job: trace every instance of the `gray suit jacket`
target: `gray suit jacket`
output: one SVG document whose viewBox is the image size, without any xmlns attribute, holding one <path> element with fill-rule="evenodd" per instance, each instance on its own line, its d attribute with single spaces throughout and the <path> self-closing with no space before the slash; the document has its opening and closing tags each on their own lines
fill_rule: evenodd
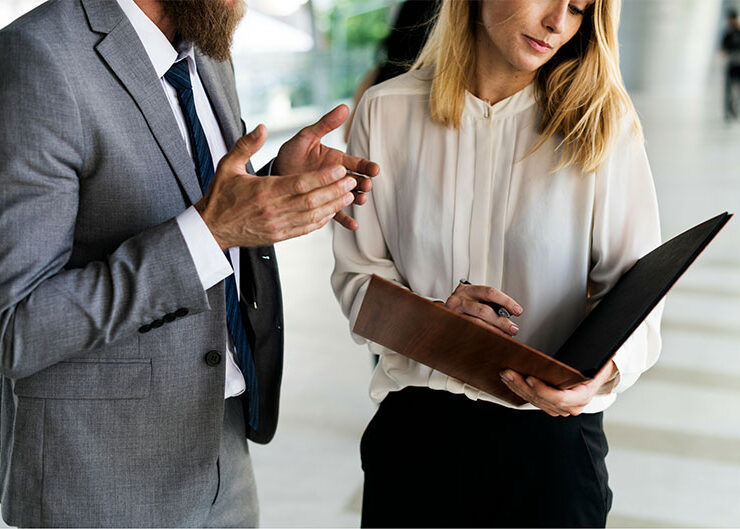
<svg viewBox="0 0 740 529">
<path fill-rule="evenodd" d="M 0 32 L 0 501 L 5 522 L 25 526 L 183 526 L 195 523 L 191 513 L 213 491 L 224 404 L 225 361 L 218 361 L 226 343 L 224 283 L 204 291 L 174 217 L 201 197 L 197 176 L 160 82 L 134 30 L 114 0 L 52 0 Z M 242 282 L 251 282 L 248 316 L 260 388 L 260 428 L 248 437 L 267 443 L 275 431 L 282 360 L 282 311 L 278 274 L 273 248 L 242 249 Z M 243 132 L 232 67 L 197 55 L 198 69 L 229 148 Z"/>
</svg>

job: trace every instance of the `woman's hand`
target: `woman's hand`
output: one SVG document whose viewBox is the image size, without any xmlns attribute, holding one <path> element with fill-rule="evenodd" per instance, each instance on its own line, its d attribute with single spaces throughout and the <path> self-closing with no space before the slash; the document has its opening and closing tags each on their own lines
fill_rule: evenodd
<svg viewBox="0 0 740 529">
<path fill-rule="evenodd" d="M 560 389 L 551 386 L 534 377 L 530 376 L 525 379 L 518 373 L 511 370 L 506 370 L 501 373 L 502 380 L 512 391 L 525 400 L 552 416 L 560 416 L 579 415 L 604 385 L 612 380 L 617 372 L 616 365 L 611 359 L 597 374 L 593 379 L 567 389 Z"/>
<path fill-rule="evenodd" d="M 496 288 L 480 285 L 465 284 L 461 282 L 445 303 L 446 307 L 467 317 L 479 323 L 483 323 L 499 335 L 514 336 L 519 332 L 519 327 L 508 318 L 499 315 L 489 306 L 483 302 L 491 302 L 501 305 L 511 314 L 515 316 L 522 315 L 523 309 L 514 300 Z"/>
</svg>

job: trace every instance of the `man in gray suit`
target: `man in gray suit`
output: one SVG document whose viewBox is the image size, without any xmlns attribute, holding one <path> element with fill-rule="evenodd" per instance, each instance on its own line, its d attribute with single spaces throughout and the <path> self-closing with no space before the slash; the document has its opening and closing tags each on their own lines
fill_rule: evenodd
<svg viewBox="0 0 740 529">
<path fill-rule="evenodd" d="M 319 139 L 346 119 L 347 107 L 339 107 L 283 145 L 265 177 L 254 176 L 249 159 L 266 140 L 262 125 L 245 136 L 228 52 L 231 36 L 243 8 L 241 0 L 52 0 L 0 31 L 0 477 L 2 515 L 6 523 L 23 526 L 241 526 L 257 524 L 257 502 L 246 438 L 265 444 L 273 437 L 277 421 L 283 338 L 280 286 L 272 243 L 316 230 L 334 218 L 351 230 L 358 226 L 340 210 L 370 189 L 369 179 L 348 176 L 346 169 L 373 177 L 378 166 L 322 146 Z"/>
</svg>

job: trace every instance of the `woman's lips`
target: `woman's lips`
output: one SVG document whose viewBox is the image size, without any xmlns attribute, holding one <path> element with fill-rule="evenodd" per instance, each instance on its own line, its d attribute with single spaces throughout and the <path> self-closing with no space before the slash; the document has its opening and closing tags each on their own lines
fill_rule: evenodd
<svg viewBox="0 0 740 529">
<path fill-rule="evenodd" d="M 535 39 L 526 35 L 523 35 L 525 39 L 532 48 L 539 53 L 547 53 L 551 51 L 552 47 L 548 44 L 546 42 Z"/>
</svg>

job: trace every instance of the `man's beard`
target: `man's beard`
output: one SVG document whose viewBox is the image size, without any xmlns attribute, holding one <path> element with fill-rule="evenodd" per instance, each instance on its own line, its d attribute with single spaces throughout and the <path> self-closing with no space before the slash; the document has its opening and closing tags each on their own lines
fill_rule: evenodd
<svg viewBox="0 0 740 529">
<path fill-rule="evenodd" d="M 226 0 L 163 0 L 162 4 L 166 14 L 174 21 L 179 37 L 191 42 L 199 48 L 201 52 L 218 61 L 226 61 L 230 56 L 230 50 L 234 32 L 246 9 L 244 0 L 233 0 L 233 6 L 227 5 Z"/>
</svg>

